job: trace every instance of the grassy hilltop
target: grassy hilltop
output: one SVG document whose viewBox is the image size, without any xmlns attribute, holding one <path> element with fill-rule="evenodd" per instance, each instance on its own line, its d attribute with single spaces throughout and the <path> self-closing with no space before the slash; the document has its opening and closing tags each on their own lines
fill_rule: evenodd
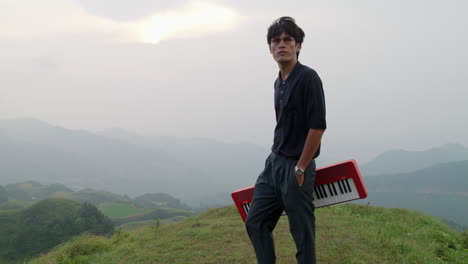
<svg viewBox="0 0 468 264">
<path fill-rule="evenodd" d="M 375 263 L 455 263 L 463 264 L 468 263 L 468 234 L 455 233 L 437 219 L 418 212 L 401 209 L 388 209 L 363 205 L 347 204 L 317 209 L 317 243 L 318 263 L 328 264 Z M 86 235 L 76 238 L 70 242 L 60 245 L 48 254 L 32 260 L 28 264 L 107 264 L 111 263 L 134 264 L 154 263 L 163 264 L 210 264 L 256 264 L 254 253 L 246 234 L 244 226 L 234 206 L 210 210 L 200 215 L 190 217 L 183 222 L 155 227 L 144 227 L 130 232 L 124 231 L 117 232 L 110 238 Z M 282 216 L 275 231 L 275 241 L 277 250 L 278 264 L 294 263 L 295 246 L 288 230 L 287 218 Z"/>
</svg>

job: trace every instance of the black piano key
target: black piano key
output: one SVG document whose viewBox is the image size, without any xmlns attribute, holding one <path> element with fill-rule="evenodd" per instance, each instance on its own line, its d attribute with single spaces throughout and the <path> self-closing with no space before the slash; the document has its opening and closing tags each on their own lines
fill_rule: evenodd
<svg viewBox="0 0 468 264">
<path fill-rule="evenodd" d="M 324 197 L 325 199 L 325 192 L 324 194 L 322 186 L 319 186 L 319 190 L 321 194 L 323 200 Z"/>
<path fill-rule="evenodd" d="M 321 185 L 322 190 L 325 197 L 326 198 L 328 198 L 328 193 L 327 195 L 326 189 L 324 185 Z"/>
<path fill-rule="evenodd" d="M 248 212 L 250 208 L 250 203 L 245 203 L 247 204 L 243 204 L 243 206 L 245 213 L 249 213 Z"/>
<path fill-rule="evenodd" d="M 346 189 L 346 192 L 349 193 L 351 192 L 351 187 L 350 187 L 346 184 L 348 181 L 348 179 L 344 179 L 343 181 L 343 185 Z"/>
<path fill-rule="evenodd" d="M 320 200 L 321 199 L 325 198 L 324 197 L 321 190 L 320 186 L 317 186 L 317 188 Z"/>
<path fill-rule="evenodd" d="M 347 180 L 341 180 L 341 185 L 342 183 L 343 188 L 347 194 L 349 191 L 346 186 L 345 181 Z"/>
<path fill-rule="evenodd" d="M 332 182 L 331 184 L 333 188 L 335 196 L 336 195 L 338 195 L 338 193 L 335 186 L 335 182 Z"/>
<path fill-rule="evenodd" d="M 349 179 L 349 178 L 345 180 L 347 181 L 345 181 L 347 186 L 349 190 L 349 192 L 352 192 L 352 190 L 349 183 Z"/>
<path fill-rule="evenodd" d="M 345 193 L 344 186 L 343 186 L 341 181 L 342 180 L 338 181 L 338 184 L 340 188 L 341 194 L 344 194 Z"/>
<path fill-rule="evenodd" d="M 316 193 L 317 199 L 321 199 L 321 197 L 317 186 L 315 186 L 314 191 Z"/>
<path fill-rule="evenodd" d="M 341 181 L 338 181 L 337 183 L 340 190 L 340 193 L 343 194 L 344 194 L 344 193 L 343 189 L 341 185 Z"/>
<path fill-rule="evenodd" d="M 341 185 L 342 183 L 343 188 L 345 191 L 345 193 L 348 193 L 349 192 L 346 186 L 345 181 L 346 180 L 341 180 Z"/>
<path fill-rule="evenodd" d="M 334 194 L 331 187 L 331 184 L 327 184 L 327 186 L 330 196 L 334 196 Z"/>
</svg>

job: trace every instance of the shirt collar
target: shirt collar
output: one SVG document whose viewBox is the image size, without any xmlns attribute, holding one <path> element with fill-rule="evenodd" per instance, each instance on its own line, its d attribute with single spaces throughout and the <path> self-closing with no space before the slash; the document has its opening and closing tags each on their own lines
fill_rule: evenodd
<svg viewBox="0 0 468 264">
<path fill-rule="evenodd" d="M 302 66 L 300 62 L 298 60 L 293 69 L 289 75 L 286 80 L 283 80 L 281 75 L 281 71 L 279 71 L 278 75 L 278 79 L 280 82 L 287 81 L 289 82 L 290 81 L 294 79 L 298 72 L 300 67 Z"/>
</svg>

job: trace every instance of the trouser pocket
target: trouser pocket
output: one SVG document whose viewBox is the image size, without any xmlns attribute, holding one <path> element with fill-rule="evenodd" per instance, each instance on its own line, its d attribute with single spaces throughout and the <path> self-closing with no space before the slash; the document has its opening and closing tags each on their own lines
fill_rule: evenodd
<svg viewBox="0 0 468 264">
<path fill-rule="evenodd" d="M 288 173 L 288 179 L 289 177 L 288 183 L 297 188 L 301 189 L 303 187 L 301 186 L 300 186 L 297 178 L 296 177 L 295 168 L 297 164 L 297 160 L 288 160 L 288 168 L 289 166 Z M 306 178 L 304 174 L 304 180 L 303 185 L 304 185 Z"/>
<path fill-rule="evenodd" d="M 298 160 L 292 160 L 290 163 L 290 167 L 289 172 L 291 179 L 290 183 L 294 185 L 296 187 L 300 189 L 313 189 L 315 184 L 316 173 L 316 169 L 315 160 L 312 160 L 306 168 L 304 169 L 303 180 L 302 186 L 300 186 L 298 181 L 296 177 L 295 168 L 297 164 Z"/>
</svg>

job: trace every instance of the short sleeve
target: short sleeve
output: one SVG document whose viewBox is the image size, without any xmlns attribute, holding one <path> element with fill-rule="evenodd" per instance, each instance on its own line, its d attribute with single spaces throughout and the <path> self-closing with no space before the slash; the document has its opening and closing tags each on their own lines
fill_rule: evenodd
<svg viewBox="0 0 468 264">
<path fill-rule="evenodd" d="M 314 71 L 308 73 L 306 78 L 304 98 L 305 100 L 305 114 L 307 122 L 308 128 L 313 129 L 326 129 L 326 114 L 325 99 L 322 82 L 320 78 L 316 72 Z"/>
</svg>

